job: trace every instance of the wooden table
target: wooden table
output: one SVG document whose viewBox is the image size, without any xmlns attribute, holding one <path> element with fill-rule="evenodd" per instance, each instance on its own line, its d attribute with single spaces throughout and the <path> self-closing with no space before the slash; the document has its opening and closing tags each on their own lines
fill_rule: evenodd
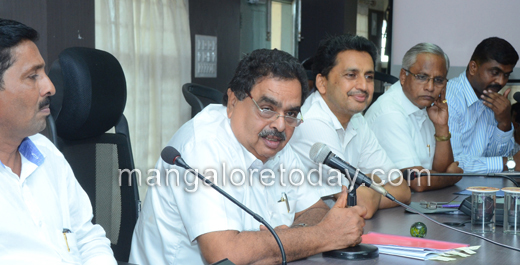
<svg viewBox="0 0 520 265">
<path fill-rule="evenodd" d="M 321 254 L 313 256 L 303 260 L 292 262 L 291 264 L 305 265 L 308 264 L 397 264 L 401 265 L 412 264 L 468 264 L 472 265 L 485 264 L 520 264 L 520 252 L 504 248 L 469 235 L 464 234 L 438 225 L 417 214 L 407 213 L 402 206 L 389 209 L 379 210 L 371 220 L 367 220 L 364 229 L 365 233 L 372 231 L 382 233 L 406 236 L 410 236 L 410 226 L 414 223 L 420 221 L 427 225 L 427 233 L 426 238 L 430 239 L 462 243 L 468 244 L 472 246 L 479 245 L 481 246 L 477 253 L 465 258 L 459 258 L 455 261 L 447 262 L 427 261 L 423 261 L 381 254 L 376 259 L 355 261 L 351 261 L 329 258 L 324 258 Z M 460 191 L 470 186 L 487 186 L 500 188 L 513 185 L 510 181 L 496 178 L 472 177 L 465 177 L 454 186 L 440 190 L 412 194 L 412 201 L 417 202 L 421 200 L 432 201 L 449 201 L 455 197 L 454 192 Z M 502 226 L 497 226 L 494 234 L 485 234 L 485 237 L 504 244 L 520 248 L 520 235 L 513 235 L 503 234 Z M 428 216 L 440 222 L 463 222 L 471 219 L 469 216 L 462 214 L 429 214 Z M 468 231 L 472 230 L 469 223 L 462 227 L 456 227 L 462 230 Z M 464 198 L 462 195 L 459 199 Z"/>
</svg>

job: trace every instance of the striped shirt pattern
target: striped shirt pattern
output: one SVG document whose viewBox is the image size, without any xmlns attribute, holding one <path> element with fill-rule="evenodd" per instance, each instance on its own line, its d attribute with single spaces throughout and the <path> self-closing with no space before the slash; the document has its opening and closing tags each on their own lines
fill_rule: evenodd
<svg viewBox="0 0 520 265">
<path fill-rule="evenodd" d="M 466 76 L 465 70 L 461 75 L 450 80 L 447 85 L 446 98 L 448 100 L 449 112 L 449 127 L 452 135 L 451 142 L 454 155 L 455 161 L 459 161 L 459 166 L 467 173 L 494 173 L 503 171 L 504 166 L 502 157 L 511 156 L 514 148 L 513 128 L 507 132 L 502 131 L 497 127 L 498 123 L 492 110 L 484 105 L 482 100 L 477 97 Z"/>
</svg>

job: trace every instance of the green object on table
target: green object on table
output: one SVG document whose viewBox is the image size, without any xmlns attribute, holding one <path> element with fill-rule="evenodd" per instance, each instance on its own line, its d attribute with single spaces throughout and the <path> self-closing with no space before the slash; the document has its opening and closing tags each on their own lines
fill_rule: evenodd
<svg viewBox="0 0 520 265">
<path fill-rule="evenodd" d="M 421 222 L 415 222 L 410 228 L 410 233 L 412 237 L 415 237 L 424 238 L 427 233 L 427 228 L 425 224 Z"/>
</svg>

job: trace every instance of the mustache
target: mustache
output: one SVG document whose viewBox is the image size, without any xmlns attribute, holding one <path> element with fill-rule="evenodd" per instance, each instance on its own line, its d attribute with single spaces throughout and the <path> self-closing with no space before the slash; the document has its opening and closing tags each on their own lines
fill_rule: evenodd
<svg viewBox="0 0 520 265">
<path fill-rule="evenodd" d="M 350 91 L 346 94 L 349 96 L 352 96 L 360 94 L 364 94 L 367 98 L 369 96 L 367 91 L 359 90 L 353 90 L 355 91 Z"/>
<path fill-rule="evenodd" d="M 49 105 L 50 105 L 50 97 L 46 97 L 46 98 L 42 100 L 39 104 L 39 108 L 40 110 Z"/>
<path fill-rule="evenodd" d="M 259 137 L 266 138 L 267 136 L 271 136 L 271 135 L 276 137 L 280 139 L 281 141 L 285 141 L 286 140 L 286 136 L 285 131 L 281 132 L 278 131 L 273 129 L 271 130 L 267 129 L 263 129 L 259 134 Z"/>
<path fill-rule="evenodd" d="M 500 84 L 490 84 L 490 85 L 485 88 L 488 89 L 492 89 L 498 91 L 503 88 L 502 87 Z"/>
</svg>

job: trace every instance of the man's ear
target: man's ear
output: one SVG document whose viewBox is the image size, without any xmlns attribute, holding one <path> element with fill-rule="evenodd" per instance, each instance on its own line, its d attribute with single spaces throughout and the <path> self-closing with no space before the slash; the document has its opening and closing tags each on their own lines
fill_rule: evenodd
<svg viewBox="0 0 520 265">
<path fill-rule="evenodd" d="M 468 66 L 469 74 L 473 76 L 474 75 L 475 75 L 478 69 L 478 65 L 477 62 L 472 60 L 472 62 L 471 60 Z"/>
<path fill-rule="evenodd" d="M 401 67 L 399 78 L 401 86 L 403 86 L 404 83 L 406 78 L 407 77 L 406 72 L 403 67 L 402 69 Z"/>
<path fill-rule="evenodd" d="M 228 98 L 227 105 L 227 112 L 228 118 L 231 118 L 231 116 L 234 110 L 235 106 L 238 100 L 235 95 L 233 91 L 229 88 L 228 87 L 227 94 Z"/>
<path fill-rule="evenodd" d="M 315 85 L 320 94 L 322 94 L 322 95 L 326 94 L 326 90 L 327 78 L 321 74 L 317 74 L 315 82 Z"/>
</svg>

